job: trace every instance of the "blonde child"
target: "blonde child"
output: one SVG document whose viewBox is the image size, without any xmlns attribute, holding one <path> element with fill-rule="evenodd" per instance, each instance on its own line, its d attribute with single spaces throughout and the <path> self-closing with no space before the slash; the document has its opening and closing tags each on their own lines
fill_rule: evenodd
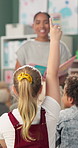
<svg viewBox="0 0 78 148">
<path fill-rule="evenodd" d="M 60 60 L 60 44 L 61 32 L 60 27 L 56 26 L 53 26 L 52 21 L 50 18 L 50 50 L 49 55 L 47 68 L 46 83 L 46 95 L 44 100 L 41 106 L 37 106 L 37 102 L 39 95 L 42 91 L 42 77 L 39 71 L 35 68 L 31 66 L 27 65 L 21 67 L 14 72 L 13 80 L 14 84 L 13 88 L 15 93 L 18 97 L 18 108 L 13 110 L 14 111 L 8 114 L 3 114 L 0 118 L 0 143 L 1 143 L 3 147 L 14 148 L 28 148 L 26 147 L 33 148 L 55 148 L 55 138 L 56 124 L 58 119 L 60 108 L 60 96 L 59 85 L 58 72 Z"/>
</svg>

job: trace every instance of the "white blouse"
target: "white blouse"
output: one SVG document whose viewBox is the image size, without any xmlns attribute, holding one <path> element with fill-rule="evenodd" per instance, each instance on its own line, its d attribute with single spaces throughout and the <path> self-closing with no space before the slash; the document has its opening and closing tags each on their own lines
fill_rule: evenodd
<svg viewBox="0 0 78 148">
<path fill-rule="evenodd" d="M 55 139 L 56 125 L 58 120 L 60 109 L 60 105 L 52 98 L 48 96 L 46 96 L 42 105 L 38 107 L 38 111 L 36 116 L 33 122 L 31 123 L 34 124 L 38 124 L 40 120 L 40 112 L 41 106 L 45 109 L 46 113 L 45 115 L 46 117 L 46 122 L 48 134 L 49 142 L 49 148 L 55 148 Z M 7 148 L 14 148 L 15 134 L 15 130 L 11 122 L 10 121 L 7 113 L 4 113 L 0 118 L 0 140 L 4 139 L 7 146 Z M 12 113 L 13 113 L 13 114 L 19 122 L 21 124 L 23 124 L 22 119 L 19 113 L 18 109 L 14 109 Z"/>
</svg>

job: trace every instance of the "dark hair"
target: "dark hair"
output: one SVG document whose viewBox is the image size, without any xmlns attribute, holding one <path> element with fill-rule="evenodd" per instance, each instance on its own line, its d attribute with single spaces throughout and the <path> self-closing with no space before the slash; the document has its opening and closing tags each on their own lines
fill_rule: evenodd
<svg viewBox="0 0 78 148">
<path fill-rule="evenodd" d="M 46 15 L 49 21 L 50 15 L 46 12 L 42 12 L 40 11 L 34 15 L 33 21 L 36 19 L 37 15 L 42 14 Z"/>
<path fill-rule="evenodd" d="M 73 98 L 73 104 L 75 104 L 78 108 L 78 74 L 71 74 L 73 75 L 69 75 L 66 79 L 65 84 L 65 92 L 67 96 Z"/>
</svg>

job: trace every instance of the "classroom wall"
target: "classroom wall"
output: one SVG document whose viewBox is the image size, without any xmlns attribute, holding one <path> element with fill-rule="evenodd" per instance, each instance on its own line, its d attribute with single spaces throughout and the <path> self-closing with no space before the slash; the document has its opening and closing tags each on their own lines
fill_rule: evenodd
<svg viewBox="0 0 78 148">
<path fill-rule="evenodd" d="M 78 51 L 78 35 L 74 35 L 73 38 L 73 54 L 74 56 L 77 49 Z"/>
<path fill-rule="evenodd" d="M 0 36 L 1 36 L 5 35 L 5 24 L 10 23 L 12 23 L 12 11 L 13 13 L 12 8 L 12 0 L 0 0 Z"/>
<path fill-rule="evenodd" d="M 5 34 L 5 25 L 9 23 L 17 23 L 18 21 L 19 6 L 19 0 L 0 0 L 0 36 L 4 36 Z"/>
<path fill-rule="evenodd" d="M 0 0 L 0 37 L 3 36 L 5 36 L 6 32 L 5 34 L 5 25 L 11 23 L 11 24 L 14 23 L 18 23 L 18 20 L 19 16 L 18 18 L 19 12 L 19 0 Z M 1 72 L 1 62 L 0 64 L 0 72 Z M 0 51 L 0 57 L 1 55 L 1 49 Z M 1 77 L 1 73 L 0 73 L 0 77 Z"/>
<path fill-rule="evenodd" d="M 0 36 L 4 36 L 5 34 L 5 24 L 12 23 L 18 23 L 19 21 L 19 0 L 0 0 Z M 75 52 L 78 48 L 78 35 L 74 35 L 72 36 L 73 38 L 73 54 L 75 54 Z"/>
<path fill-rule="evenodd" d="M 18 23 L 19 21 L 18 22 L 19 18 L 19 0 L 0 0 L 0 36 L 4 36 L 5 34 L 5 25 L 9 23 Z M 78 35 L 74 35 L 72 36 L 73 38 L 73 54 L 75 54 L 75 52 L 78 48 Z"/>
<path fill-rule="evenodd" d="M 0 0 L 0 36 L 5 36 L 5 25 L 9 23 L 12 23 L 10 24 L 14 23 L 18 23 L 19 21 L 19 0 Z M 72 54 L 75 55 L 75 51 L 78 50 L 78 35 L 72 35 L 73 39 L 73 47 L 72 52 L 73 50 Z"/>
<path fill-rule="evenodd" d="M 12 5 L 13 3 L 13 12 L 12 15 L 13 13 L 12 18 L 13 23 L 18 23 L 19 21 L 19 0 L 13 0 Z"/>
</svg>

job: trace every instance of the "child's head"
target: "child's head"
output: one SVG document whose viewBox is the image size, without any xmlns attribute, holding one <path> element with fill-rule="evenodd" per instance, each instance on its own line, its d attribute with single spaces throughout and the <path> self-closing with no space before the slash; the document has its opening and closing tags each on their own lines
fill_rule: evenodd
<svg viewBox="0 0 78 148">
<path fill-rule="evenodd" d="M 14 78 L 13 78 L 15 90 L 18 96 L 18 108 L 24 124 L 23 125 L 22 134 L 25 139 L 31 139 L 31 137 L 30 137 L 28 132 L 32 122 L 33 121 L 35 116 L 36 116 L 37 108 L 37 99 L 39 95 L 41 92 L 42 85 L 41 82 L 42 77 L 41 76 L 40 72 L 35 68 L 31 66 L 25 65 L 27 66 L 23 66 L 18 69 L 14 72 Z"/>
<path fill-rule="evenodd" d="M 11 95 L 10 90 L 6 82 L 2 81 L 0 81 L 0 101 L 1 103 L 5 103 L 8 107 L 11 105 Z"/>
<path fill-rule="evenodd" d="M 35 68 L 31 66 L 27 65 L 25 66 L 23 66 L 15 71 L 14 74 L 14 85 L 18 94 L 19 97 L 20 93 L 20 89 L 22 91 L 26 89 L 28 95 L 34 98 L 37 97 L 39 91 L 41 87 L 41 80 L 42 78 L 40 72 Z M 23 76 L 24 74 L 27 75 L 27 78 Z M 22 79 L 17 78 L 19 77 Z"/>
<path fill-rule="evenodd" d="M 72 74 L 74 75 L 69 75 L 66 80 L 65 83 L 64 89 L 64 93 L 62 99 L 65 107 L 70 107 L 75 104 L 77 107 L 78 105 L 78 75 L 76 74 Z"/>
</svg>

